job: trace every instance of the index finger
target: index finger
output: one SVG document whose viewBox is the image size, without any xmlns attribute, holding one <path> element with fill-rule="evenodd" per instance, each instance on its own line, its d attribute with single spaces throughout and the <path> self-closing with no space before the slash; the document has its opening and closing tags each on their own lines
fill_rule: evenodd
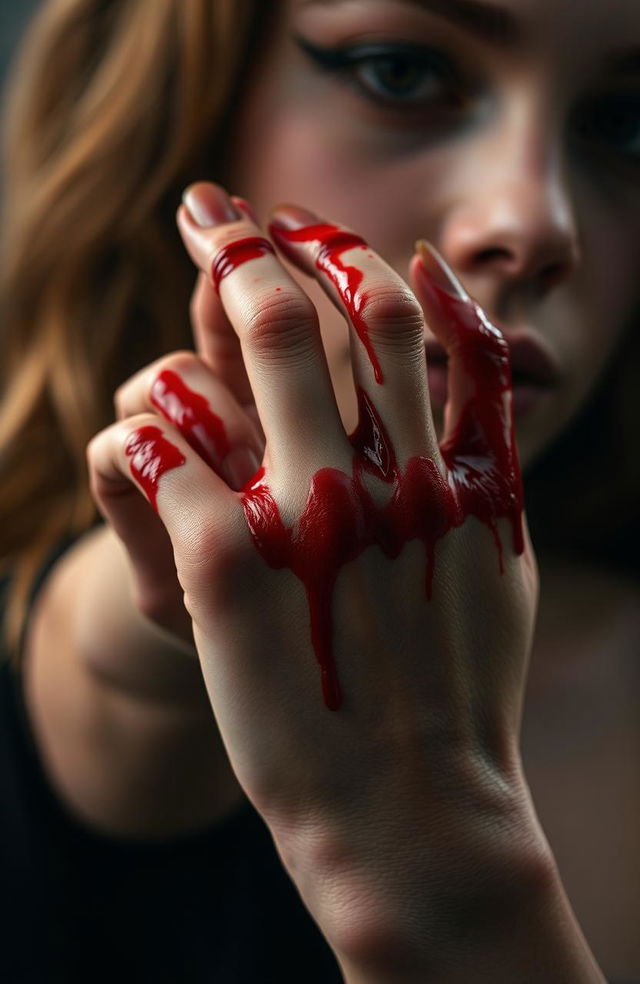
<svg viewBox="0 0 640 984">
<path fill-rule="evenodd" d="M 200 357 L 227 386 L 242 406 L 254 405 L 255 402 L 245 367 L 239 340 L 227 317 L 217 292 L 206 273 L 200 271 L 192 297 L 190 309 L 195 348 Z M 210 227 L 222 222 L 241 221 L 245 216 L 239 199 L 229 200 L 218 195 L 214 187 L 206 182 L 198 182 L 186 188 L 182 201 L 203 228 Z"/>
<path fill-rule="evenodd" d="M 245 407 L 256 405 L 247 374 L 239 340 L 226 315 L 217 292 L 204 272 L 200 271 L 191 301 L 191 320 L 196 351 L 217 377 L 223 381 L 241 406 Z"/>
</svg>

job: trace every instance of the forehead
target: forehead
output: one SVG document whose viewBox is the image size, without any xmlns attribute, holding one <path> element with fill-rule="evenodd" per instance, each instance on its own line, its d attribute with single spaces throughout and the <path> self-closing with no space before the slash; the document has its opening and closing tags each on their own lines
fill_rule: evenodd
<svg viewBox="0 0 640 984">
<path fill-rule="evenodd" d="M 471 32 L 486 41 L 515 49 L 542 45 L 568 57 L 580 53 L 590 57 L 606 48 L 622 49 L 634 44 L 640 46 L 640 0 L 293 0 L 293 6 L 300 9 L 321 10 L 329 17 L 332 10 L 337 16 L 345 12 L 384 12 L 390 14 L 402 8 L 423 11 Z"/>
</svg>

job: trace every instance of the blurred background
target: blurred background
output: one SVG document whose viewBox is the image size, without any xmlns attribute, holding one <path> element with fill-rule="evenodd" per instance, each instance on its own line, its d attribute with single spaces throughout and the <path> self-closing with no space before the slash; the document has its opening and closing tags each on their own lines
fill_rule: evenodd
<svg viewBox="0 0 640 984">
<path fill-rule="evenodd" d="M 7 69 L 18 41 L 33 12 L 42 0 L 0 0 L 0 88 L 4 83 Z"/>
</svg>

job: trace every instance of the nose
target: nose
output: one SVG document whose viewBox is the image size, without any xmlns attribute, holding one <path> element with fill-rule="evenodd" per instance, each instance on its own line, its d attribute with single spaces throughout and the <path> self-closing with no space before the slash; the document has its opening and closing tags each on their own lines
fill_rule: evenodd
<svg viewBox="0 0 640 984">
<path fill-rule="evenodd" d="M 541 299 L 552 288 L 569 278 L 579 263 L 578 235 L 573 205 L 559 166 L 542 162 L 539 155 L 513 152 L 505 154 L 504 144 L 497 166 L 483 168 L 480 159 L 474 169 L 475 183 L 471 178 L 468 192 L 459 196 L 441 227 L 440 246 L 442 253 L 472 292 L 479 298 L 491 292 L 495 306 L 517 293 Z"/>
</svg>

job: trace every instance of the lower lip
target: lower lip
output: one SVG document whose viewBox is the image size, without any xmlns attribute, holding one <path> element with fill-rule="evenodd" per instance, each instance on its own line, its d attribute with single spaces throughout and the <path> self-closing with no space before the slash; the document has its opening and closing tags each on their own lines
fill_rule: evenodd
<svg viewBox="0 0 640 984">
<path fill-rule="evenodd" d="M 533 410 L 548 396 L 550 391 L 548 387 L 527 383 L 514 386 L 513 391 L 513 407 L 515 416 L 520 417 L 524 416 Z M 428 364 L 428 381 L 431 403 L 434 408 L 442 409 L 446 403 L 448 392 L 448 370 L 444 364 Z"/>
</svg>

